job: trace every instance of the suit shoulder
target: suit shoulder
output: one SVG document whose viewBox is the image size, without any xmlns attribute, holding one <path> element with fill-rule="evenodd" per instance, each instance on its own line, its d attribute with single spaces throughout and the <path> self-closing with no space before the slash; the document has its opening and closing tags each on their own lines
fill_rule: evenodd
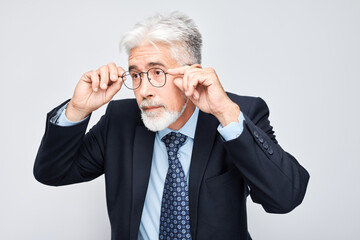
<svg viewBox="0 0 360 240">
<path fill-rule="evenodd" d="M 265 102 L 262 98 L 258 97 L 250 96 L 243 96 L 228 92 L 227 93 L 227 94 L 231 100 L 238 104 L 242 112 L 247 113 L 251 112 L 252 108 L 256 106 L 256 105 L 259 106 L 267 108 L 267 106 Z"/>
<path fill-rule="evenodd" d="M 123 99 L 115 100 L 111 100 L 109 103 L 109 105 L 114 105 L 111 107 L 137 107 L 137 104 L 136 99 L 132 98 L 128 98 L 130 99 Z"/>
<path fill-rule="evenodd" d="M 139 108 L 135 99 L 123 99 L 119 100 L 114 100 L 110 101 L 107 107 L 106 114 L 110 115 L 112 119 L 114 116 L 115 118 L 120 117 L 128 119 L 135 118 L 139 118 L 140 116 L 140 112 Z"/>
<path fill-rule="evenodd" d="M 228 96 L 229 96 L 231 100 L 237 103 L 247 104 L 251 103 L 257 99 L 257 97 L 252 96 L 248 96 L 238 95 L 230 92 L 226 92 Z"/>
</svg>

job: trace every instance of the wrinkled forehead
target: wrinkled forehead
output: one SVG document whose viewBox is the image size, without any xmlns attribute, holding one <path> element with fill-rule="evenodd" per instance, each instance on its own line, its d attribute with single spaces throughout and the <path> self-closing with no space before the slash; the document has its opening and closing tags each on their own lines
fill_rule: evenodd
<svg viewBox="0 0 360 240">
<path fill-rule="evenodd" d="M 130 68 L 145 68 L 155 64 L 162 65 L 165 67 L 172 67 L 177 66 L 177 61 L 172 57 L 171 52 L 171 46 L 168 44 L 159 43 L 155 44 L 145 43 L 147 44 L 142 44 L 131 49 L 129 53 L 128 63 Z"/>
</svg>

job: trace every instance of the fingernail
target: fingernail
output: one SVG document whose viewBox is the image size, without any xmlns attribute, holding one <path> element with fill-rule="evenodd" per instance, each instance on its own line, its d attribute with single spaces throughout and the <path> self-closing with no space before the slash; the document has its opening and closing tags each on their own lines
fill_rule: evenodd
<svg viewBox="0 0 360 240">
<path fill-rule="evenodd" d="M 108 86 L 104 83 L 102 83 L 101 86 L 101 88 L 106 89 L 107 87 Z"/>
<path fill-rule="evenodd" d="M 94 91 L 97 92 L 98 90 L 98 88 L 95 88 Z"/>
<path fill-rule="evenodd" d="M 112 80 L 116 80 L 117 79 L 117 75 L 112 75 Z"/>
</svg>

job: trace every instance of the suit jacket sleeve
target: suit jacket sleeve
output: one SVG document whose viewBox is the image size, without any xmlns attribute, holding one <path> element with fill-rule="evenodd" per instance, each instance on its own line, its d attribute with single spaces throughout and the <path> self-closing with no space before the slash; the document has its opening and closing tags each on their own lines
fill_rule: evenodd
<svg viewBox="0 0 360 240">
<path fill-rule="evenodd" d="M 245 119 L 243 133 L 237 138 L 224 143 L 228 153 L 250 188 L 250 194 L 253 201 L 262 205 L 267 212 L 276 213 L 285 213 L 290 211 L 300 204 L 304 197 L 309 177 L 308 173 L 297 161 L 293 156 L 282 149 L 275 138 L 273 129 L 268 119 L 269 114 L 269 110 L 266 104 L 261 98 L 257 98 L 249 109 L 243 112 Z"/>
<path fill-rule="evenodd" d="M 85 136 L 85 132 L 90 118 L 74 126 L 67 126 L 69 127 L 59 126 L 50 122 L 50 119 L 67 101 L 62 104 L 47 114 L 45 133 L 43 137 L 38 151 L 33 170 L 35 178 L 40 182 L 49 185 L 57 186 L 87 181 L 91 180 L 103 174 L 104 170 L 104 154 L 107 114 L 104 115 L 97 124 L 92 127 Z"/>
</svg>

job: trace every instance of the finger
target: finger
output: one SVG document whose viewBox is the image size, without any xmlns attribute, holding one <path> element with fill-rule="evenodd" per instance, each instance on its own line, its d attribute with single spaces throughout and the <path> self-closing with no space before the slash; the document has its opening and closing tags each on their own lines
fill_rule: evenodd
<svg viewBox="0 0 360 240">
<path fill-rule="evenodd" d="M 121 67 L 117 67 L 118 75 L 118 77 L 122 77 L 122 76 L 126 71 Z"/>
<path fill-rule="evenodd" d="M 188 80 L 187 85 L 186 95 L 189 97 L 193 96 L 194 94 L 194 92 L 199 83 L 200 78 L 202 77 L 201 74 L 202 73 L 192 73 L 192 78 Z"/>
<path fill-rule="evenodd" d="M 99 76 L 97 72 L 93 71 L 92 71 L 88 73 L 87 74 L 92 84 L 92 87 L 93 91 L 97 92 L 99 87 Z"/>
<path fill-rule="evenodd" d="M 188 69 L 197 68 L 201 68 L 203 67 L 199 64 L 194 64 L 190 66 L 186 65 L 188 66 L 183 66 L 178 68 L 170 69 L 167 70 L 167 73 L 171 75 L 181 75 L 185 74 L 185 73 Z"/>
<path fill-rule="evenodd" d="M 103 66 L 97 70 L 100 75 L 100 88 L 105 89 L 103 90 L 107 89 L 109 80 L 109 70 L 107 66 Z"/>
<path fill-rule="evenodd" d="M 88 71 L 87 73 L 83 74 L 81 78 L 79 79 L 82 80 L 88 83 L 91 83 L 90 75 Z"/>
<path fill-rule="evenodd" d="M 118 77 L 119 75 L 118 79 L 121 81 L 121 85 L 123 84 L 126 79 L 125 75 L 126 71 L 121 67 L 117 67 L 118 73 Z"/>
<path fill-rule="evenodd" d="M 116 64 L 113 62 L 111 62 L 107 64 L 109 72 L 109 76 L 111 81 L 114 82 L 118 80 L 118 70 Z"/>
<path fill-rule="evenodd" d="M 173 75 L 181 75 L 185 74 L 187 68 L 188 70 L 189 66 L 185 66 L 183 67 L 171 69 L 168 69 L 167 72 L 168 74 Z"/>
<path fill-rule="evenodd" d="M 119 78 L 109 86 L 106 92 L 106 101 L 110 101 L 116 93 L 120 90 L 123 83 L 124 82 L 120 79 L 122 78 Z"/>
<path fill-rule="evenodd" d="M 198 90 L 194 89 L 193 96 L 192 94 L 193 99 L 198 100 L 200 98 L 200 94 Z"/>
<path fill-rule="evenodd" d="M 184 76 L 184 79 L 187 79 L 182 83 L 185 84 L 184 89 L 187 96 L 189 97 L 193 95 L 193 91 L 199 83 L 199 78 L 201 78 L 203 74 L 202 75 L 203 70 L 198 68 L 192 68 L 187 71 Z"/>
<path fill-rule="evenodd" d="M 189 77 L 190 73 L 189 72 L 185 72 L 185 73 L 182 78 L 182 88 L 186 96 L 187 90 L 187 86 L 188 86 L 187 84 L 189 80 L 190 76 Z"/>
</svg>

